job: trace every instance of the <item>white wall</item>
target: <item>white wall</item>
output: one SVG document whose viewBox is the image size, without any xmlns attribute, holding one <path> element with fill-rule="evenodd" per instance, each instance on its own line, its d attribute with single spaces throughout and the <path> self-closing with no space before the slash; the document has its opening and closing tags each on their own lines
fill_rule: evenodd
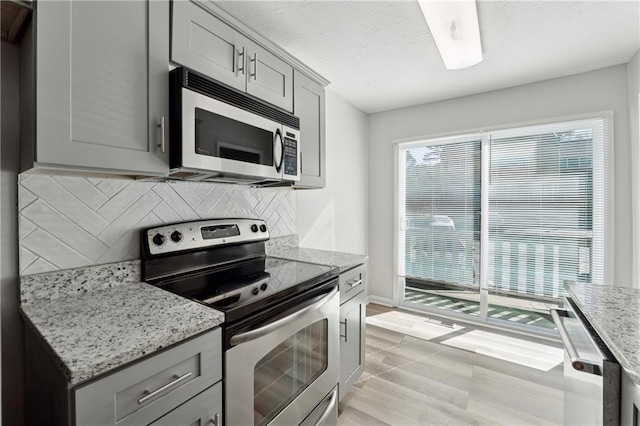
<svg viewBox="0 0 640 426">
<path fill-rule="evenodd" d="M 640 49 L 630 60 L 627 65 L 628 93 L 628 97 L 630 121 L 630 133 L 632 164 L 632 176 L 633 228 L 633 265 L 632 286 L 640 289 L 640 110 L 639 106 L 640 98 Z"/>
<path fill-rule="evenodd" d="M 607 110 L 614 110 L 615 152 L 613 166 L 615 177 L 615 228 L 614 285 L 631 286 L 631 170 L 629 134 L 629 108 L 627 100 L 627 86 L 626 65 L 620 65 L 587 73 L 520 86 L 466 97 L 374 114 L 370 116 L 369 132 L 370 136 L 369 177 L 369 227 L 371 231 L 369 247 L 370 292 L 373 297 L 392 300 L 394 191 L 393 160 L 395 139 L 416 138 L 441 134 L 452 134 L 470 131 Z"/>
<path fill-rule="evenodd" d="M 300 239 L 300 246 L 311 248 L 341 251 L 362 254 L 367 254 L 368 162 L 368 116 L 329 89 L 326 89 L 326 166 L 327 180 L 325 189 L 303 190 L 296 190 L 297 206 L 297 228 Z"/>
</svg>

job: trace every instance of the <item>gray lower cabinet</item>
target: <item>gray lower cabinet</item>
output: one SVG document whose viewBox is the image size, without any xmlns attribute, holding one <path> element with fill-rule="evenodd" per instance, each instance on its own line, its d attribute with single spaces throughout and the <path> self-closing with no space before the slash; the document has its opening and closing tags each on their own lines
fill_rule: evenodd
<svg viewBox="0 0 640 426">
<path fill-rule="evenodd" d="M 301 142 L 300 165 L 301 177 L 300 181 L 295 183 L 296 188 L 323 188 L 326 182 L 325 111 L 325 88 L 302 73 L 296 70 L 294 74 L 294 114 L 300 118 L 300 138 Z"/>
<path fill-rule="evenodd" d="M 623 371 L 621 377 L 622 381 L 621 398 L 621 412 L 620 418 L 622 426 L 640 426 L 640 387 L 634 383 L 627 373 Z"/>
<path fill-rule="evenodd" d="M 340 369 L 339 400 L 342 400 L 363 372 L 365 367 L 366 295 L 366 265 L 361 265 L 340 275 L 340 296 L 341 300 L 340 313 L 341 340 L 340 353 Z"/>
<path fill-rule="evenodd" d="M 217 328 L 139 361 L 75 387 L 65 385 L 60 373 L 46 366 L 52 363 L 46 359 L 47 353 L 35 354 L 38 345 L 33 336 L 27 335 L 27 355 L 26 394 L 29 399 L 26 403 L 40 408 L 26 414 L 27 425 L 45 424 L 68 425 L 165 425 L 220 424 L 222 401 L 222 381 L 221 329 Z"/>
<path fill-rule="evenodd" d="M 293 67 L 265 49 L 240 32 L 217 17 L 211 12 L 218 9 L 211 0 L 172 1 L 171 61 L 175 63 L 185 66 L 288 111 L 293 111 Z"/>
<path fill-rule="evenodd" d="M 93 1 L 71 0 L 62 2 L 46 1 L 39 2 L 35 14 L 35 122 L 36 130 L 34 145 L 27 148 L 32 166 L 57 169 L 86 170 L 122 174 L 149 175 L 168 175 L 168 148 L 164 139 L 168 131 L 162 124 L 168 122 L 169 2 L 164 0 L 128 1 Z"/>
<path fill-rule="evenodd" d="M 203 426 L 221 426 L 222 404 L 222 383 L 220 382 L 211 387 L 152 423 L 151 426 L 190 426 L 194 425 Z"/>
</svg>

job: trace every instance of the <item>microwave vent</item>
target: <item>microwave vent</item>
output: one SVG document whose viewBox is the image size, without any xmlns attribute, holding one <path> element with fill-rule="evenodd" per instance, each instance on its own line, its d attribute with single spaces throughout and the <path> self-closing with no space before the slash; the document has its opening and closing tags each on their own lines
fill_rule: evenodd
<svg viewBox="0 0 640 426">
<path fill-rule="evenodd" d="M 184 87 L 191 89 L 200 93 L 217 99 L 237 107 L 257 114 L 296 129 L 300 128 L 299 118 L 293 115 L 272 107 L 235 90 L 215 82 L 192 71 L 184 69 Z"/>
</svg>

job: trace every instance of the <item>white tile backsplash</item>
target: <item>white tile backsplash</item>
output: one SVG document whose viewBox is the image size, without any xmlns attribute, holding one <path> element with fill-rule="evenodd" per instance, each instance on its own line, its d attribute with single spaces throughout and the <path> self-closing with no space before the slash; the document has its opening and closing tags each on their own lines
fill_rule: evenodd
<svg viewBox="0 0 640 426">
<path fill-rule="evenodd" d="M 292 189 L 260 189 L 211 183 L 181 182 L 153 182 L 117 179 L 101 179 L 65 176 L 21 175 L 19 185 L 20 231 L 20 270 L 22 275 L 128 260 L 139 258 L 139 232 L 143 228 L 165 223 L 221 217 L 254 217 L 266 220 L 272 238 L 296 234 L 296 199 Z"/>
</svg>

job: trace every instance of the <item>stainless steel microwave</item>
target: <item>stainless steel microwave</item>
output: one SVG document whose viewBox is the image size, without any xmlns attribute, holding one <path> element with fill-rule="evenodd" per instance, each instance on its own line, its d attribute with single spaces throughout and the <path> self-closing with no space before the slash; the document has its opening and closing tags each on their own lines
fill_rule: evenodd
<svg viewBox="0 0 640 426">
<path fill-rule="evenodd" d="M 274 184 L 299 180 L 300 127 L 299 118 L 182 66 L 170 72 L 170 165 L 172 177 L 186 179 L 258 184 Z"/>
</svg>

